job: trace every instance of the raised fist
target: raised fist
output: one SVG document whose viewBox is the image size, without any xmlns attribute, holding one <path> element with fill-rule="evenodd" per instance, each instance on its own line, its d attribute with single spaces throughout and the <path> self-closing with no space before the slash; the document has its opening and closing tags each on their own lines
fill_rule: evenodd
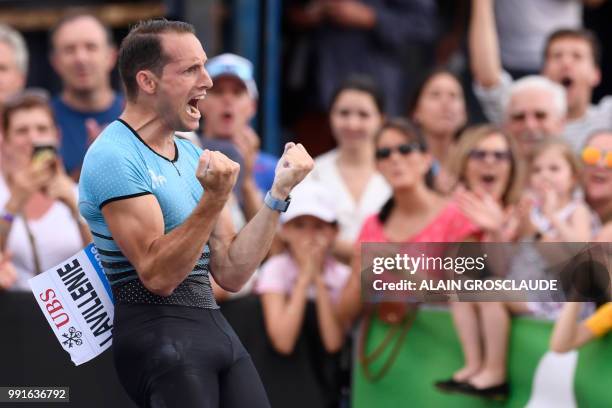
<svg viewBox="0 0 612 408">
<path fill-rule="evenodd" d="M 272 188 L 276 198 L 283 199 L 287 197 L 292 189 L 307 176 L 314 166 L 314 162 L 312 158 L 301 144 L 295 144 L 291 142 L 286 144 L 284 152 L 277 164 L 275 172 L 275 176 Z"/>
<path fill-rule="evenodd" d="M 236 182 L 240 168 L 239 164 L 233 161 L 223 154 L 217 151 L 205 150 L 200 157 L 198 167 L 196 171 L 196 177 L 205 190 L 210 193 L 218 196 L 221 198 L 228 198 Z"/>
</svg>

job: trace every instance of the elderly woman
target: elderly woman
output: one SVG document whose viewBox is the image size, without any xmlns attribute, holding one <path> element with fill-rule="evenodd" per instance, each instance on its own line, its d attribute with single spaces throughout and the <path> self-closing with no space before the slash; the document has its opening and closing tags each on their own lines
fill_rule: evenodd
<svg viewBox="0 0 612 408">
<path fill-rule="evenodd" d="M 66 174 L 56 154 L 60 140 L 58 128 L 45 95 L 31 92 L 26 92 L 6 102 L 2 115 L 2 122 L 4 138 L 1 151 L 2 157 L 0 183 L 0 252 L 9 255 L 16 272 L 9 275 L 5 273 L 0 281 L 3 288 L 14 290 L 29 290 L 28 279 L 52 267 L 81 249 L 91 241 L 89 230 L 78 213 L 76 186 Z"/>
</svg>

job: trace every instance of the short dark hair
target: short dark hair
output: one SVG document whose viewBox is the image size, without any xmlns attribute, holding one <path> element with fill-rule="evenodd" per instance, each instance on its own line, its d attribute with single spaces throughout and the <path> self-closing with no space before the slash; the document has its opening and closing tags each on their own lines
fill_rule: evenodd
<svg viewBox="0 0 612 408">
<path fill-rule="evenodd" d="M 49 115 L 54 125 L 57 126 L 57 124 L 54 113 L 51 107 L 49 97 L 45 90 L 34 89 L 27 89 L 22 92 L 9 98 L 4 104 L 0 118 L 2 125 L 2 132 L 6 140 L 10 136 L 8 131 L 10 127 L 12 118 L 15 113 L 22 110 L 28 110 L 38 108 L 45 110 Z"/>
<path fill-rule="evenodd" d="M 140 22 L 134 26 L 123 40 L 120 47 L 118 61 L 119 72 L 124 86 L 127 99 L 132 101 L 135 100 L 138 94 L 138 85 L 136 79 L 136 75 L 139 71 L 149 70 L 160 76 L 169 59 L 163 52 L 161 41 L 159 35 L 166 33 L 188 33 L 195 34 L 195 29 L 191 24 L 180 21 L 171 21 L 164 19 L 155 19 Z"/>
<path fill-rule="evenodd" d="M 559 29 L 551 33 L 547 38 L 544 49 L 544 60 L 547 60 L 551 46 L 554 41 L 564 38 L 571 38 L 583 40 L 590 46 L 592 53 L 593 61 L 596 66 L 600 68 L 602 55 L 600 42 L 594 32 L 590 30 L 581 28 L 579 29 L 574 29 L 562 28 L 564 29 Z"/>
<path fill-rule="evenodd" d="M 329 108 L 330 112 L 341 93 L 347 90 L 355 90 L 369 94 L 373 99 L 378 110 L 381 115 L 385 113 L 385 107 L 384 96 L 381 89 L 373 79 L 372 77 L 364 74 L 351 74 L 347 79 L 342 82 L 332 95 Z"/>
<path fill-rule="evenodd" d="M 114 45 L 114 40 L 113 36 L 112 31 L 98 16 L 90 12 L 85 11 L 81 9 L 73 9 L 64 14 L 56 24 L 52 28 L 50 31 L 49 40 L 49 48 L 53 51 L 55 46 L 54 41 L 56 34 L 63 26 L 69 23 L 82 18 L 90 18 L 97 22 L 104 31 L 108 45 Z"/>
</svg>

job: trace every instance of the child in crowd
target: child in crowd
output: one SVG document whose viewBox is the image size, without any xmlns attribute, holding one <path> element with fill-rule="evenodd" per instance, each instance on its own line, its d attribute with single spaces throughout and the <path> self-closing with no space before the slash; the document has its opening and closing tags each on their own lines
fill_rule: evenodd
<svg viewBox="0 0 612 408">
<path fill-rule="evenodd" d="M 580 179 L 580 163 L 578 159 L 573 153 L 570 146 L 561 140 L 553 139 L 548 139 L 537 147 L 531 165 L 529 182 L 532 192 L 532 205 L 526 234 L 537 240 L 552 242 L 585 242 L 591 239 L 593 232 L 593 217 L 589 208 L 577 192 Z"/>
<path fill-rule="evenodd" d="M 344 343 L 345 331 L 336 317 L 336 307 L 340 294 L 350 275 L 350 268 L 334 259 L 331 253 L 338 231 L 336 214 L 324 189 L 316 181 L 307 181 L 296 187 L 292 193 L 292 202 L 287 211 L 281 215 L 281 226 L 280 235 L 286 246 L 286 250 L 280 254 L 273 257 L 263 264 L 259 272 L 255 289 L 261 296 L 266 331 L 274 348 L 281 354 L 290 355 L 293 351 L 304 323 L 306 306 L 310 300 L 315 303 L 318 326 L 323 346 L 326 352 L 333 353 L 339 351 Z"/>
</svg>

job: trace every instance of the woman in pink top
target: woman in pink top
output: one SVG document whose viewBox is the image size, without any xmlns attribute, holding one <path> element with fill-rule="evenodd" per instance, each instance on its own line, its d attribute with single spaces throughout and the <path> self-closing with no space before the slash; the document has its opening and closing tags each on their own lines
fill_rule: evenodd
<svg viewBox="0 0 612 408">
<path fill-rule="evenodd" d="M 451 242 L 472 240 L 479 235 L 479 228 L 462 213 L 454 202 L 440 195 L 427 187 L 425 177 L 431 166 L 432 160 L 422 136 L 414 125 L 407 121 L 396 119 L 384 123 L 375 140 L 377 168 L 392 188 L 392 196 L 378 213 L 367 218 L 361 230 L 357 243 L 366 242 Z M 338 312 L 341 321 L 348 327 L 357 317 L 362 310 L 360 275 L 360 253 L 357 249 L 354 259 L 351 277 L 341 296 Z"/>
</svg>

